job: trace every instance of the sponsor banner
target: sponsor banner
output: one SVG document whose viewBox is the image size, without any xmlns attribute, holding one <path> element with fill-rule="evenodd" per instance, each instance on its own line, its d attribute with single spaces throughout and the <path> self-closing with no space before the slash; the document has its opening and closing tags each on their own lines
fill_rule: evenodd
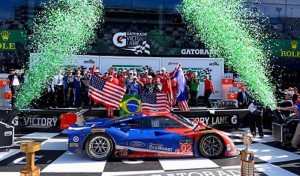
<svg viewBox="0 0 300 176">
<path fill-rule="evenodd" d="M 114 67 L 116 71 L 120 71 L 122 72 L 128 70 L 135 71 L 136 73 L 137 69 L 139 69 L 143 70 L 143 65 L 112 65 L 113 69 Z"/>
<path fill-rule="evenodd" d="M 175 69 L 179 63 L 180 63 L 185 71 L 192 70 L 192 71 L 197 73 L 198 79 L 200 79 L 201 84 L 200 85 L 200 89 L 198 93 L 198 96 L 203 96 L 204 94 L 204 85 L 205 75 L 209 75 L 213 83 L 215 94 L 212 94 L 210 98 L 213 99 L 222 99 L 222 80 L 224 72 L 224 61 L 223 59 L 211 58 L 171 58 L 165 57 L 167 58 L 162 58 L 162 63 L 164 67 L 166 67 L 166 71 L 171 71 Z"/>
<path fill-rule="evenodd" d="M 135 55 L 150 55 L 150 46 L 148 40 L 148 33 L 140 32 L 119 32 L 114 34 L 112 40 L 114 45 L 124 51 L 127 51 Z"/>
<path fill-rule="evenodd" d="M 97 66 L 99 65 L 99 61 L 100 57 L 98 56 L 81 55 L 76 55 L 76 57 L 75 55 L 76 61 L 77 63 L 75 64 L 79 67 L 83 66 L 87 68 L 85 69 L 88 70 L 88 69 L 93 67 L 93 65 Z"/>
<path fill-rule="evenodd" d="M 206 56 L 210 55 L 210 53 L 209 49 L 181 49 L 181 55 L 206 55 Z"/>
<path fill-rule="evenodd" d="M 79 67 L 83 66 L 86 67 L 86 71 L 87 70 L 95 65 L 96 67 L 99 66 L 100 58 L 99 56 L 85 55 L 75 55 L 72 59 L 66 60 L 69 62 L 65 63 L 66 68 L 67 67 Z M 31 66 L 35 65 L 36 62 L 40 56 L 40 54 L 36 53 L 30 53 L 30 64 Z"/>
<path fill-rule="evenodd" d="M 200 116 L 193 117 L 189 117 L 190 120 L 196 120 L 204 122 L 206 125 L 215 126 L 213 125 L 218 125 L 233 126 L 238 125 L 239 121 L 238 120 L 239 117 L 238 114 L 233 114 L 235 115 L 220 115 L 208 116 L 198 117 Z"/>
<path fill-rule="evenodd" d="M 161 173 L 137 174 L 140 176 L 240 176 L 241 174 L 240 169 L 224 169 L 219 168 L 215 169 L 205 169 L 189 171 L 183 171 L 165 172 Z M 134 176 L 135 176 L 135 174 L 131 175 Z"/>
<path fill-rule="evenodd" d="M 161 65 L 161 58 L 159 57 L 125 57 L 107 56 L 101 56 L 100 59 L 100 69 L 101 73 L 103 73 L 113 66 L 116 67 L 117 70 L 127 70 L 125 69 L 135 70 L 139 68 L 139 69 L 145 66 L 147 66 L 152 67 L 154 71 L 159 70 Z"/>
<path fill-rule="evenodd" d="M 0 30 L 0 51 L 16 51 L 16 44 L 19 43 L 24 43 L 26 40 L 26 31 L 22 30 Z"/>
<path fill-rule="evenodd" d="M 267 42 L 269 45 L 273 56 L 279 58 L 300 58 L 300 40 L 293 40 L 275 39 L 270 39 L 272 40 L 267 40 Z"/>
</svg>

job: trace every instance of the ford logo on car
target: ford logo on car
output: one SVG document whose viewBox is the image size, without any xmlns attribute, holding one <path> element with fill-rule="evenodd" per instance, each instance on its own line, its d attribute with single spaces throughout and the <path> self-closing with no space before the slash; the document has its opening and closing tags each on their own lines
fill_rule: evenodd
<svg viewBox="0 0 300 176">
<path fill-rule="evenodd" d="M 130 146 L 134 147 L 138 147 L 141 148 L 146 146 L 146 144 L 142 142 L 138 141 L 132 141 L 131 143 L 130 141 Z"/>
</svg>

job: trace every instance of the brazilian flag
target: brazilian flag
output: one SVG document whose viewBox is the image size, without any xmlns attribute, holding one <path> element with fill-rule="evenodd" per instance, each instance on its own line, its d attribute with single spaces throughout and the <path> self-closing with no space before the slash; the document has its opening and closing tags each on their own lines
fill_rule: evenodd
<svg viewBox="0 0 300 176">
<path fill-rule="evenodd" d="M 140 95 L 137 95 L 128 94 L 124 95 L 122 100 L 120 104 L 120 116 L 126 115 L 127 114 L 131 114 L 136 112 L 140 112 L 141 110 L 141 99 Z"/>
</svg>

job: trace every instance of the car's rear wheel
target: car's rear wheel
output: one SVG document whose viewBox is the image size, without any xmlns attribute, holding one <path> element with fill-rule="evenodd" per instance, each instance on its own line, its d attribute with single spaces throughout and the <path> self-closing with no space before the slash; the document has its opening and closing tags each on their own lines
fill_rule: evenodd
<svg viewBox="0 0 300 176">
<path fill-rule="evenodd" d="M 94 134 L 90 136 L 89 136 L 85 144 L 85 148 L 88 155 L 88 156 L 94 160 L 100 161 L 101 160 L 105 160 L 110 157 L 113 152 L 114 146 L 114 144 L 112 140 L 108 135 L 104 134 Z"/>
<path fill-rule="evenodd" d="M 219 136 L 215 134 L 206 134 L 201 138 L 199 143 L 198 146 L 199 151 L 201 155 L 207 158 L 214 158 L 222 156 L 224 152 L 224 143 L 220 136 Z"/>
</svg>

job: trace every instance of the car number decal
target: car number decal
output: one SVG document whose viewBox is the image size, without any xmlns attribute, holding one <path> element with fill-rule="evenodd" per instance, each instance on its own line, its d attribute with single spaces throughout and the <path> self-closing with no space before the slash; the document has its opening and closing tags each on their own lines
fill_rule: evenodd
<svg viewBox="0 0 300 176">
<path fill-rule="evenodd" d="M 180 143 L 180 148 L 179 152 L 192 152 L 192 144 L 182 143 Z"/>
</svg>

